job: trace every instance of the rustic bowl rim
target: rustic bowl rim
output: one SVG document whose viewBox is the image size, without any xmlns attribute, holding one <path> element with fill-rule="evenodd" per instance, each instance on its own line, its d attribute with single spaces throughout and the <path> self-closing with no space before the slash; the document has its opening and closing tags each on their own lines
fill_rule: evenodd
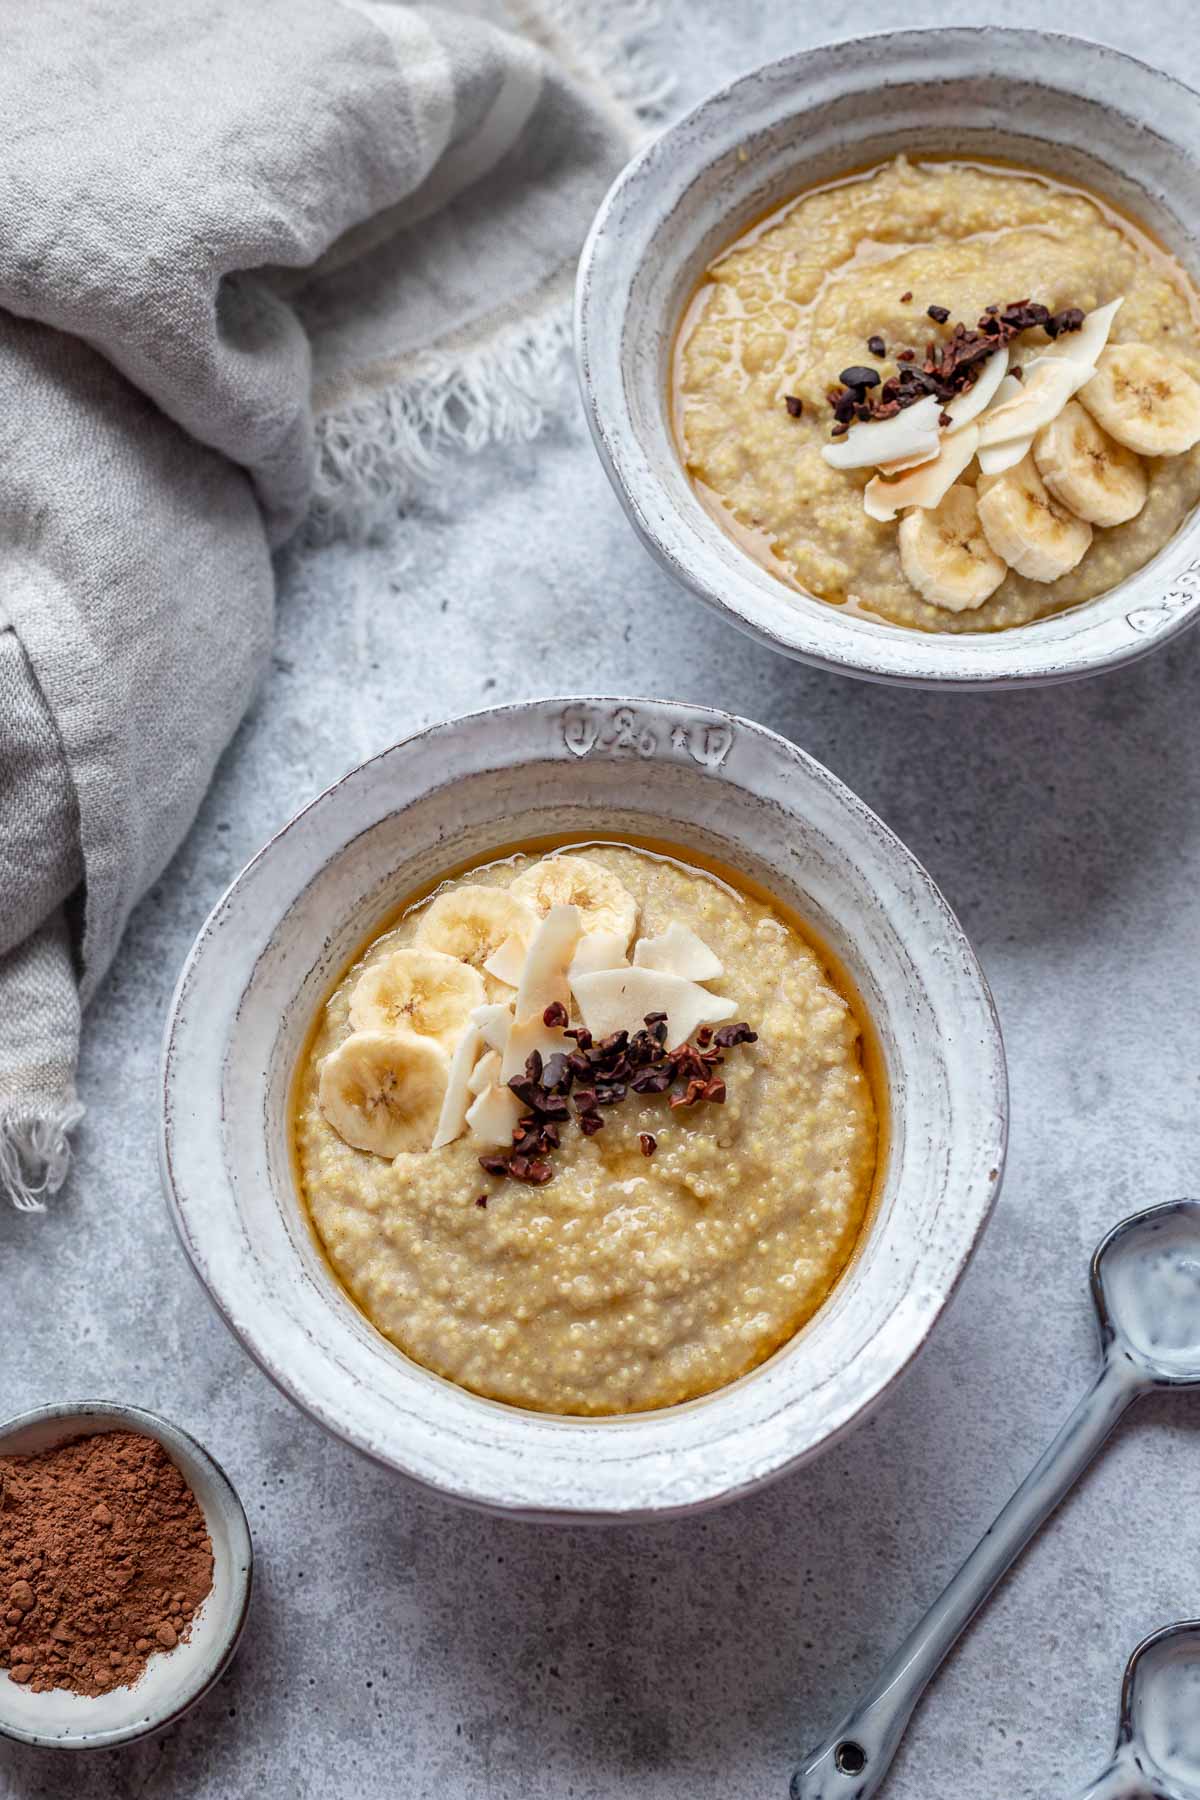
<svg viewBox="0 0 1200 1800">
<path fill-rule="evenodd" d="M 596 214 L 579 261 L 575 295 L 575 358 L 585 415 L 602 465 L 637 536 L 662 568 L 729 623 L 786 656 L 829 671 L 892 684 L 978 690 L 1054 684 L 1105 672 L 1139 659 L 1177 635 L 1200 616 L 1200 506 L 1149 562 L 1106 593 L 1061 613 L 998 633 L 936 634 L 855 617 L 786 587 L 741 552 L 731 557 L 723 529 L 663 475 L 661 459 L 642 447 L 629 390 L 640 388 L 624 327 L 639 273 L 662 249 L 662 227 L 683 209 L 705 205 L 692 190 L 731 147 L 780 117 L 779 86 L 795 93 L 797 124 L 803 118 L 805 87 L 819 76 L 834 93 L 839 58 L 844 92 L 888 86 L 889 48 L 939 63 L 955 56 L 975 82 L 1013 74 L 1003 57 L 1026 56 L 1030 82 L 1101 107 L 1084 89 L 1083 67 L 1124 77 L 1111 88 L 1142 133 L 1190 161 L 1200 184 L 1200 95 L 1178 77 L 1092 38 L 1031 28 L 957 25 L 871 32 L 773 58 L 715 91 L 639 149 L 613 183 Z M 1166 136 L 1169 99 L 1196 113 L 1192 133 Z M 932 106 L 956 85 L 943 68 L 930 87 Z M 1104 135 L 1098 132 L 1092 159 L 1105 163 Z M 1033 142 L 1035 127 L 1006 134 Z M 1200 266 L 1200 227 L 1190 248 Z"/>
<path fill-rule="evenodd" d="M 229 1475 L 215 1457 L 194 1436 L 161 1415 L 130 1403 L 99 1399 L 45 1403 L 0 1421 L 0 1454 L 6 1454 L 6 1442 L 32 1427 L 45 1424 L 62 1425 L 60 1442 L 101 1419 L 107 1422 L 100 1429 L 127 1429 L 158 1440 L 194 1488 L 193 1471 L 202 1470 L 214 1499 L 211 1509 L 196 1495 L 202 1510 L 217 1512 L 234 1548 L 233 1558 L 225 1558 L 232 1585 L 220 1632 L 207 1657 L 189 1656 L 190 1640 L 171 1653 L 169 1669 L 178 1665 L 179 1679 L 141 1719 L 125 1727 L 35 1732 L 6 1718 L 0 1685 L 0 1736 L 34 1747 L 69 1751 L 110 1749 L 156 1734 L 182 1719 L 215 1686 L 235 1655 L 247 1621 L 253 1590 L 253 1545 L 244 1507 Z M 224 1553 L 214 1540 L 214 1556 Z"/>
<path fill-rule="evenodd" d="M 960 1282 L 992 1211 L 1001 1185 L 1008 1131 L 1008 1081 L 1000 1028 L 987 982 L 962 928 L 928 873 L 870 808 L 817 760 L 767 728 L 714 708 L 593 695 L 508 703 L 428 726 L 354 767 L 304 807 L 251 859 L 214 907 L 186 958 L 169 1011 L 161 1063 L 160 1171 L 173 1224 L 201 1285 L 243 1348 L 279 1388 L 322 1427 L 415 1484 L 482 1511 L 550 1522 L 616 1522 L 684 1516 L 753 1490 L 828 1446 L 880 1402 L 929 1337 Z M 386 1352 L 448 1393 L 486 1410 L 501 1455 L 521 1465 L 520 1488 L 480 1476 L 463 1446 L 463 1423 L 445 1433 L 446 1464 L 331 1408 L 305 1373 L 315 1348 L 280 1330 L 273 1345 L 270 1316 L 249 1303 L 256 1254 L 239 1226 L 228 1170 L 213 1150 L 180 1158 L 181 1109 L 202 1104 L 206 1144 L 217 1142 L 227 1101 L 220 1082 L 228 1045 L 205 1050 L 196 1035 L 199 993 L 210 1009 L 211 979 L 220 963 L 241 954 L 247 979 L 272 955 L 270 942 L 241 947 L 229 941 L 228 910 L 254 876 L 287 867 L 287 890 L 271 903 L 278 915 L 263 933 L 276 932 L 315 878 L 299 854 L 298 841 L 308 838 L 317 874 L 328 871 L 364 834 L 342 820 L 349 788 L 387 775 L 394 789 L 393 759 L 437 752 L 439 764 L 456 736 L 482 734 L 488 745 L 531 736 L 531 721 L 549 725 L 582 708 L 647 710 L 669 730 L 675 720 L 735 729 L 751 743 L 757 767 L 764 756 L 786 759 L 789 779 L 827 793 L 853 823 L 860 847 L 869 839 L 903 880 L 917 918 L 936 922 L 938 972 L 981 1040 L 974 1056 L 954 1067 L 957 1097 L 970 1121 L 973 1152 L 968 1165 L 938 1176 L 939 1220 L 956 1211 L 948 1224 L 952 1268 L 902 1352 L 852 1413 L 808 1442 L 799 1445 L 782 1429 L 750 1476 L 740 1467 L 696 1467 L 687 1498 L 661 1502 L 645 1483 L 637 1487 L 638 1461 L 650 1456 L 646 1439 L 607 1461 L 600 1479 L 588 1467 L 595 1432 L 667 1430 L 695 1408 L 728 1404 L 728 1397 L 772 1367 L 786 1347 L 737 1384 L 685 1406 L 614 1418 L 580 1419 L 534 1413 L 479 1399 L 408 1363 L 391 1345 Z M 589 1498 L 566 1497 L 529 1467 L 524 1436 L 550 1429 L 578 1457 L 579 1487 Z M 220 1229 L 239 1238 L 237 1255 L 214 1273 L 206 1253 L 214 1239 L 213 1207 L 227 1207 Z M 438 1401 L 416 1400 L 410 1411 L 436 1435 L 443 1429 Z M 514 747 L 505 768 L 536 769 L 549 753 Z M 315 1288 L 298 1264 L 292 1279 L 301 1307 L 312 1308 Z M 484 758 L 463 772 L 491 772 L 498 749 L 472 751 Z M 759 1450 L 763 1423 L 754 1419 L 743 1428 Z M 559 758 L 568 769 L 574 758 L 560 745 Z M 256 1135 L 266 1130 L 262 1117 L 251 1127 Z M 484 1411 L 472 1416 L 483 1434 Z"/>
</svg>

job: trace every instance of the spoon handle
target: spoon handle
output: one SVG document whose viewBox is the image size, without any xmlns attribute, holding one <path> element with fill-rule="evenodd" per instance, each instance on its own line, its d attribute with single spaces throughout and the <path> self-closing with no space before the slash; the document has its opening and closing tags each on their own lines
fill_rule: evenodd
<svg viewBox="0 0 1200 1800">
<path fill-rule="evenodd" d="M 792 1800 L 869 1800 L 884 1781 L 910 1716 L 925 1687 L 965 1627 L 1005 1571 L 1090 1462 L 1139 1388 L 1127 1365 L 1106 1361 L 1095 1383 L 1068 1418 L 1059 1433 L 940 1596 L 832 1736 L 813 1753 L 792 1780 Z"/>
</svg>

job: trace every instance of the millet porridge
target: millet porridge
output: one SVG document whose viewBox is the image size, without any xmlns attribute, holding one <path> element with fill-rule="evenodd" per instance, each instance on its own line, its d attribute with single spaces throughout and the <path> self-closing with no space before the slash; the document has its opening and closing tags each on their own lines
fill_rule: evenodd
<svg viewBox="0 0 1200 1800">
<path fill-rule="evenodd" d="M 1200 497 L 1200 301 L 1183 268 L 1137 226 L 1098 197 L 1013 167 L 900 159 L 799 197 L 748 231 L 712 264 L 680 324 L 673 367 L 673 408 L 680 451 L 700 498 L 746 550 L 784 581 L 823 600 L 929 632 L 1010 628 L 1105 593 L 1162 548 Z M 869 426 L 878 460 L 848 458 Z M 1001 354 L 985 362 L 984 328 Z"/>
<path fill-rule="evenodd" d="M 411 1358 L 475 1392 L 527 1408 L 593 1416 L 668 1406 L 727 1384 L 771 1354 L 813 1315 L 848 1262 L 867 1213 L 877 1159 L 877 1116 L 859 1022 L 827 966 L 782 909 L 675 857 L 618 843 L 506 857 L 448 882 L 371 943 L 325 1003 L 298 1074 L 294 1095 L 295 1150 L 303 1197 L 332 1269 L 373 1324 Z"/>
</svg>

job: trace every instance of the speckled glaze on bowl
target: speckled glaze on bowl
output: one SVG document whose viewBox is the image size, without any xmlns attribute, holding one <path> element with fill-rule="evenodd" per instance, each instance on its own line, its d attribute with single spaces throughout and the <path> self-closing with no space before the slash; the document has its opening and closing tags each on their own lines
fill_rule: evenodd
<svg viewBox="0 0 1200 1800">
<path fill-rule="evenodd" d="M 91 1698 L 60 1690 L 37 1694 L 0 1671 L 0 1735 L 45 1749 L 107 1750 L 163 1730 L 187 1713 L 216 1683 L 236 1651 L 248 1613 L 252 1588 L 253 1547 L 243 1508 L 224 1470 L 195 1439 L 163 1418 L 139 1408 L 110 1402 L 83 1401 L 42 1406 L 0 1424 L 0 1455 L 36 1454 L 68 1439 L 113 1430 L 130 1430 L 157 1439 L 190 1485 L 205 1518 L 214 1553 L 213 1587 L 196 1616 L 189 1636 L 169 1654 L 152 1656 L 138 1682 Z"/>
<path fill-rule="evenodd" d="M 379 1461 L 455 1500 L 533 1518 L 611 1520 L 683 1513 L 745 1492 L 823 1447 L 883 1394 L 924 1342 L 964 1269 L 998 1192 L 1008 1107 L 1003 1049 L 987 989 L 968 942 L 928 876 L 874 814 L 820 765 L 780 737 L 726 713 L 662 702 L 575 698 L 514 705 L 434 726 L 355 769 L 297 816 L 239 876 L 202 928 L 176 988 L 164 1051 L 161 1154 L 164 1180 L 184 1248 L 233 1331 L 269 1375 L 315 1419 Z M 350 956 L 404 896 L 457 867 L 533 837 L 645 835 L 721 857 L 795 904 L 845 964 L 873 1018 L 888 1071 L 889 1143 L 875 1220 L 854 1263 L 811 1325 L 756 1370 L 719 1392 L 667 1411 L 593 1420 L 536 1414 L 476 1397 L 408 1360 L 374 1331 L 343 1293 L 318 1250 L 297 1196 L 289 1154 L 288 1087 L 314 1013 Z"/>
<path fill-rule="evenodd" d="M 662 566 L 728 620 L 785 654 L 839 672 L 904 684 L 982 688 L 1064 681 L 1115 667 L 1144 655 L 1182 630 L 1200 611 L 1200 514 L 1194 514 L 1154 559 L 1124 583 L 1077 608 L 1005 632 L 938 635 L 863 618 L 794 591 L 746 556 L 698 502 L 677 453 L 669 416 L 668 381 L 672 339 L 681 311 L 710 260 L 752 221 L 800 190 L 904 150 L 1005 157 L 1099 190 L 1154 229 L 1193 275 L 1200 278 L 1200 96 L 1170 77 L 1110 48 L 1054 33 L 987 27 L 886 33 L 815 49 L 776 61 L 723 89 L 654 140 L 629 163 L 602 204 L 582 254 L 576 296 L 576 353 L 586 412 L 600 458 L 639 536 Z"/>
</svg>

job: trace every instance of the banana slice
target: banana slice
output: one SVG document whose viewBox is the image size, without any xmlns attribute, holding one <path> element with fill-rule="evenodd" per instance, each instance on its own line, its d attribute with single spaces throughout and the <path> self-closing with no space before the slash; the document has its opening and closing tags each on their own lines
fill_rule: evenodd
<svg viewBox="0 0 1200 1800">
<path fill-rule="evenodd" d="M 432 901 L 421 918 L 414 940 L 420 947 L 441 951 L 479 970 L 493 955 L 514 938 L 523 946 L 529 942 L 537 925 L 537 915 L 520 897 L 505 889 L 478 884 L 470 884 L 443 892 Z"/>
<path fill-rule="evenodd" d="M 553 906 L 570 905 L 578 907 L 582 932 L 587 933 L 600 930 L 622 934 L 626 945 L 637 922 L 637 903 L 622 883 L 592 859 L 574 854 L 547 856 L 516 877 L 508 891 L 513 896 L 530 904 L 537 914 L 544 917 Z"/>
<path fill-rule="evenodd" d="M 1164 351 L 1129 342 L 1106 348 L 1098 360 L 1096 373 L 1080 392 L 1084 405 L 1108 434 L 1127 448 L 1146 456 L 1175 456 L 1200 443 L 1200 384 Z"/>
<path fill-rule="evenodd" d="M 1092 525 L 1072 514 L 1049 493 L 1030 454 L 1014 468 L 996 476 L 981 476 L 977 489 L 978 515 L 990 547 L 1020 574 L 1033 581 L 1049 584 L 1076 567 L 1092 541 Z"/>
<path fill-rule="evenodd" d="M 1136 454 L 1110 437 L 1076 399 L 1039 433 L 1032 448 L 1037 470 L 1053 496 L 1078 517 L 1102 528 L 1114 527 L 1135 517 L 1145 504 L 1149 484 L 1144 467 Z"/>
<path fill-rule="evenodd" d="M 350 994 L 349 1021 L 353 1031 L 404 1030 L 439 1041 L 448 1053 L 452 1052 L 472 1012 L 484 999 L 484 981 L 475 969 L 440 951 L 409 947 L 397 951 L 366 969 Z"/>
<path fill-rule="evenodd" d="M 968 485 L 954 485 L 935 509 L 915 509 L 904 517 L 898 532 L 900 560 L 906 579 L 929 603 L 954 612 L 973 609 L 983 604 L 1003 581 L 1007 566 L 983 535 L 974 492 Z"/>
<path fill-rule="evenodd" d="M 321 1062 L 318 1093 L 320 1109 L 335 1132 L 351 1147 L 385 1157 L 428 1149 L 436 1133 L 451 1066 L 445 1050 L 434 1039 L 406 1031 L 356 1031 Z"/>
</svg>

